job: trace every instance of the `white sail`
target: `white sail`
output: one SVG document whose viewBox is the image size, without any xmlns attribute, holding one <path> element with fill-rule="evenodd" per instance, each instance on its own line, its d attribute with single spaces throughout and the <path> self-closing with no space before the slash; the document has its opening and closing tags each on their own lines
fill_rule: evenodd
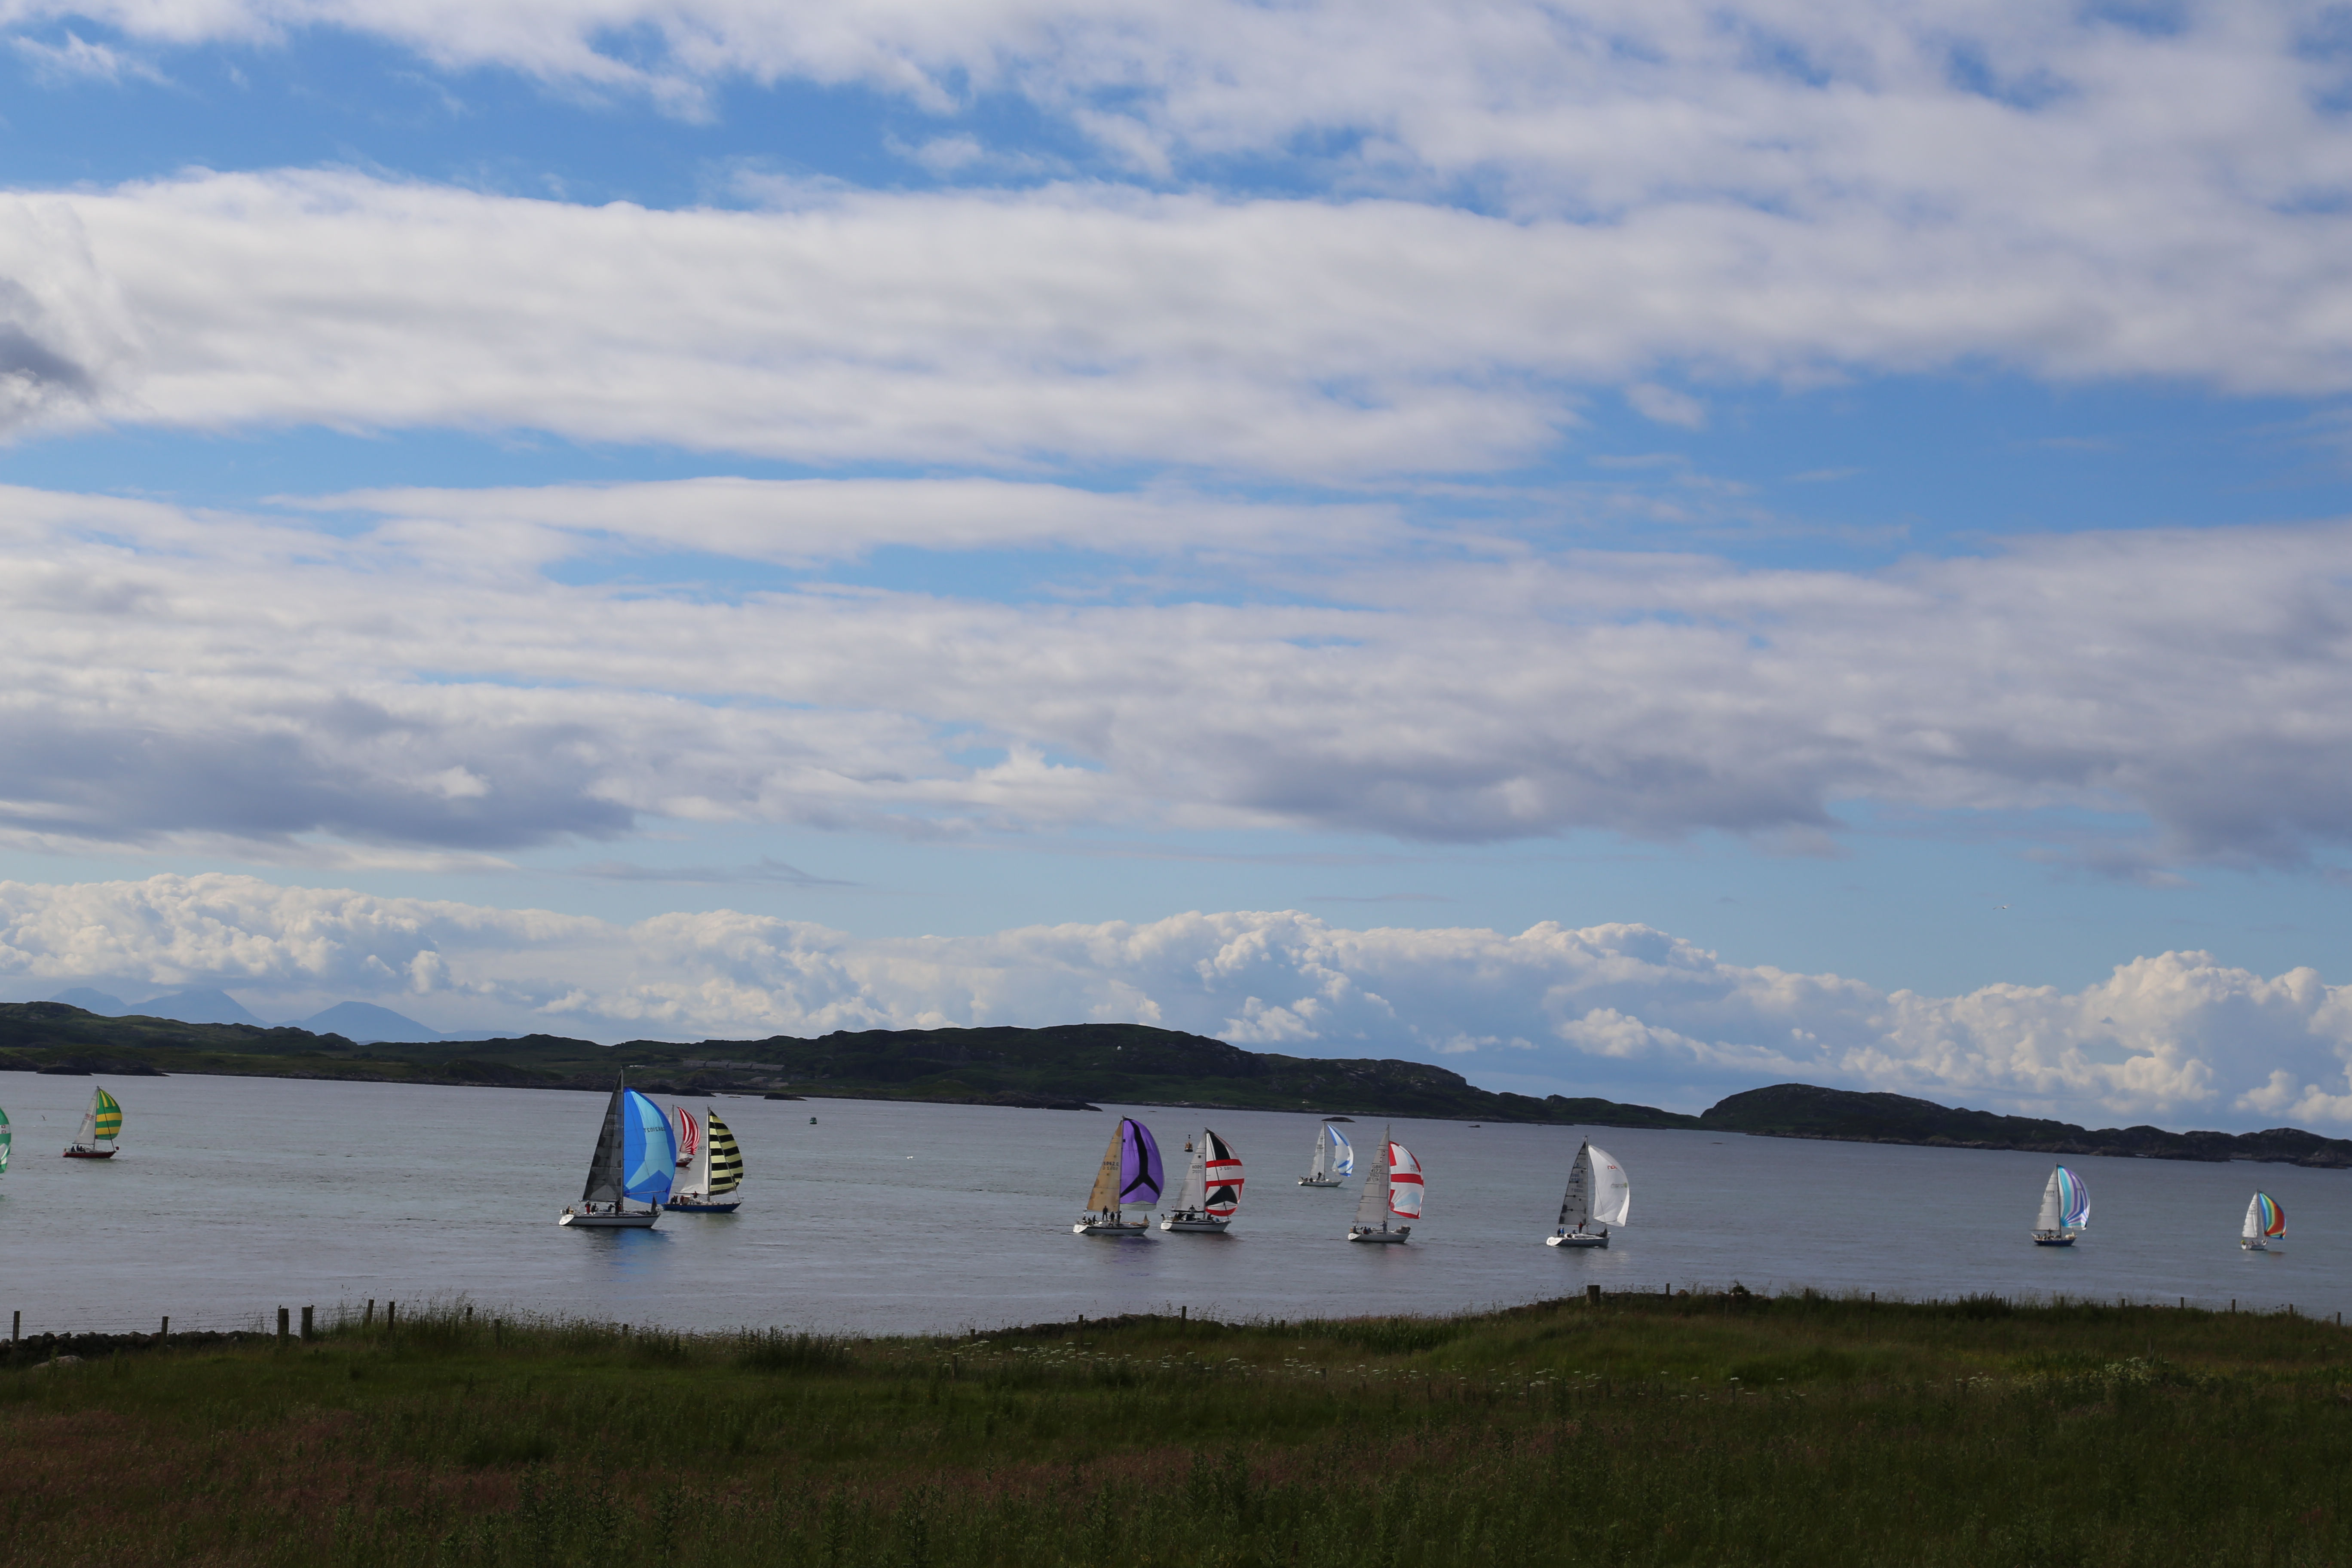
<svg viewBox="0 0 2352 1568">
<path fill-rule="evenodd" d="M 2261 1210 L 2261 1197 L 2258 1194 L 2254 1198 L 2251 1199 L 2244 1218 L 2241 1237 L 2247 1241 L 2260 1239 L 2263 1234 L 2263 1221 Z"/>
<path fill-rule="evenodd" d="M 1385 1134 L 1379 1144 L 1372 1168 L 1367 1176 L 1354 1217 L 1355 1226 L 1365 1227 L 1384 1226 L 1389 1199 L 1388 1141 Z"/>
<path fill-rule="evenodd" d="M 2063 1206 L 2061 1177 L 2058 1169 L 2053 1169 L 2048 1180 L 2035 1224 L 2037 1231 L 2056 1232 L 2062 1228 Z"/>
<path fill-rule="evenodd" d="M 1179 1211 L 1192 1211 L 1202 1208 L 1205 1195 L 1204 1170 L 1206 1156 L 1206 1137 L 1195 1151 L 1186 1173 L 1176 1206 Z"/>
<path fill-rule="evenodd" d="M 1417 1159 L 1402 1145 L 1390 1142 L 1383 1145 L 1384 1163 L 1389 1165 L 1389 1209 L 1391 1214 L 1410 1220 L 1421 1217 L 1424 1193 L 1424 1182 Z"/>
<path fill-rule="evenodd" d="M 1626 1224 L 1630 1214 L 1630 1182 L 1622 1165 L 1604 1151 L 1588 1142 L 1585 1147 L 1590 1156 L 1591 1167 L 1591 1220 L 1602 1226 L 1616 1226 Z"/>
</svg>

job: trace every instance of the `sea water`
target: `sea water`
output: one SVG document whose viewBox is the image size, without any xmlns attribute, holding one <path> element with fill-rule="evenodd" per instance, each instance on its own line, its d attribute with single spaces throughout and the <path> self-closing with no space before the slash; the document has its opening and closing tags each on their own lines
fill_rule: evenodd
<svg viewBox="0 0 2352 1568">
<path fill-rule="evenodd" d="M 1426 1172 L 1426 1211 L 1405 1247 L 1359 1247 L 1344 1240 L 1360 1188 L 1301 1189 L 1318 1121 L 1308 1115 L 1105 1105 L 1104 1114 L 845 1100 L 689 1100 L 715 1107 L 741 1143 L 748 1178 L 735 1215 L 666 1215 L 652 1231 L 579 1231 L 555 1224 L 580 1192 L 606 1103 L 602 1093 L 199 1077 L 106 1080 L 128 1111 L 121 1155 L 109 1162 L 62 1160 L 92 1087 L 90 1079 L 3 1074 L 0 1102 L 15 1123 L 14 1160 L 0 1182 L 0 1314 L 21 1310 L 26 1331 L 242 1326 L 286 1306 L 437 1301 L 694 1330 L 795 1327 L 834 1331 L 939 1331 L 1184 1308 L 1224 1319 L 1454 1311 L 1580 1293 L 1729 1286 L 1934 1298 L 1979 1293 L 2336 1312 L 2352 1308 L 2352 1173 L 2262 1164 L 2076 1158 L 2095 1202 L 2090 1234 L 2074 1249 L 2034 1247 L 2028 1237 L 2051 1162 L 2047 1156 L 1662 1131 L 1359 1118 L 1347 1127 L 1363 1171 L 1385 1126 Z M 1231 1233 L 1111 1240 L 1073 1235 L 1116 1115 L 1137 1115 L 1160 1139 L 1171 1201 L 1203 1121 L 1246 1162 L 1246 1191 Z M 1633 1216 L 1605 1252 L 1547 1248 L 1570 1160 L 1587 1134 L 1620 1159 L 1633 1180 Z M 2283 1250 L 2247 1255 L 2236 1239 L 2246 1202 L 2258 1185 L 2281 1201 L 2291 1221 Z"/>
</svg>

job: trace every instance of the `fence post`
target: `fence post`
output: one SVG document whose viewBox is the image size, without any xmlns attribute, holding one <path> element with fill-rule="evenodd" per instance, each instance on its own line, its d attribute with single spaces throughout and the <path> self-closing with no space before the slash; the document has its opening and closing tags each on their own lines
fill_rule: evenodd
<svg viewBox="0 0 2352 1568">
<path fill-rule="evenodd" d="M 159 1337 L 168 1336 L 169 1332 L 170 1319 L 168 1315 L 162 1315 L 159 1330 Z"/>
<path fill-rule="evenodd" d="M 394 1331 L 396 1325 L 396 1301 L 388 1300 L 385 1305 L 385 1327 L 388 1335 Z"/>
<path fill-rule="evenodd" d="M 289 1310 L 281 1304 L 277 1310 L 277 1337 L 279 1347 L 284 1348 L 288 1342 L 289 1334 Z"/>
<path fill-rule="evenodd" d="M 12 1311 L 12 1325 L 11 1341 L 13 1344 L 21 1339 L 21 1310 Z"/>
<path fill-rule="evenodd" d="M 376 1304 L 374 1299 L 368 1299 L 363 1318 L 363 1327 L 373 1326 Z"/>
<path fill-rule="evenodd" d="M 314 1338 L 314 1305 L 305 1305 L 301 1311 L 300 1335 L 303 1341 L 308 1342 Z"/>
<path fill-rule="evenodd" d="M 1588 1284 L 1586 1288 L 1586 1300 L 1589 1306 L 1597 1306 L 1601 1302 L 1602 1289 L 1599 1284 Z"/>
</svg>

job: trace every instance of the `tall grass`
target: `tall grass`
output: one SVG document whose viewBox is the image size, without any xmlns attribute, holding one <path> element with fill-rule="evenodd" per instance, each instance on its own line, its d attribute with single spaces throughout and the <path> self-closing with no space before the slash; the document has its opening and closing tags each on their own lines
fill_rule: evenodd
<svg viewBox="0 0 2352 1568">
<path fill-rule="evenodd" d="M 1474 1317 L 1221 1325 L 1154 1317 L 947 1339 L 852 1340 L 777 1333 L 685 1336 L 614 1324 L 499 1318 L 440 1302 L 392 1328 L 341 1316 L 310 1343 L 164 1351 L 0 1373 L 0 1534 L 16 1561 L 56 1563 L 548 1564 L 659 1556 L 667 1564 L 1119 1564 L 1831 1563 L 2031 1565 L 2329 1563 L 2352 1561 L 2341 1478 L 2352 1463 L 2352 1335 L 2307 1319 L 2126 1308 L 1706 1296 L 1558 1302 Z"/>
</svg>

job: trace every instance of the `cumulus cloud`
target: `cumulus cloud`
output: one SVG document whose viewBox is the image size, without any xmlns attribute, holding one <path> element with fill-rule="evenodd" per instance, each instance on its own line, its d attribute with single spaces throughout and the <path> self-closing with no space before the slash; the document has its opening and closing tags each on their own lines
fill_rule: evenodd
<svg viewBox="0 0 2352 1568">
<path fill-rule="evenodd" d="M 781 557 L 853 552 L 865 521 L 939 544 L 997 537 L 989 520 L 934 531 L 934 489 L 846 486 L 719 487 L 402 497 L 373 531 L 26 490 L 0 491 L 0 841 L 58 848 L 240 841 L 279 859 L 330 846 L 485 856 L 559 840 L 614 838 L 658 821 L 793 823 L 929 836 L 1110 826 L 1351 830 L 1429 841 L 1489 841 L 1590 828 L 1666 837 L 1715 829 L 1827 847 L 1847 802 L 1987 820 L 2022 851 L 2135 877 L 2201 862 L 2294 867 L 2351 841 L 2352 526 L 2090 534 L 2026 540 L 1997 552 L 1874 573 L 1754 570 L 1693 554 L 1373 553 L 1335 565 L 1314 542 L 1349 525 L 1276 509 L 1309 560 L 1252 555 L 1227 584 L 1205 560 L 1249 520 L 1202 520 L 1199 596 L 1016 605 L 801 580 L 715 599 L 703 584 L 568 582 L 558 565 L 614 535 L 758 555 L 768 505 Z M 1197 503 L 1039 495 L 1036 540 L 1092 511 L 1168 521 L 1178 550 Z"/>
<path fill-rule="evenodd" d="M 1793 378 L 1996 363 L 2049 378 L 2179 376 L 2237 391 L 2323 394 L 2352 388 L 2352 285 L 2336 261 L 2352 242 L 2342 202 L 2248 197 L 2185 216 L 2170 184 L 2156 227 L 2057 202 L 2047 230 L 1853 202 L 1814 219 L 1735 204 L 1661 203 L 1602 221 L 1509 217 L 1402 200 L 1231 200 L 1072 183 L 1018 192 L 832 193 L 776 211 L 596 208 L 320 172 L 197 175 L 103 191 L 0 197 L 0 272 L 24 292 L 16 327 L 89 379 L 89 391 L 51 416 L 204 428 L 279 426 L 518 428 L 832 464 L 887 461 L 987 468 L 1109 462 L 1325 479 L 1494 468 L 1540 457 L 1572 423 L 1578 385 L 1629 382 L 1652 416 L 1693 422 L 1698 405 L 1644 378 L 1667 363 L 1721 378 Z"/>
<path fill-rule="evenodd" d="M 1192 913 L 1150 922 L 1033 927 L 963 938 L 861 939 L 813 924 L 727 911 L 665 915 L 624 927 L 582 917 L 270 884 L 252 878 L 213 875 L 72 886 L 0 883 L 0 977 L 23 986 L 101 977 L 160 986 L 234 986 L 252 1000 L 353 997 L 388 1002 L 446 1027 L 535 1027 L 601 1037 L 814 1035 L 842 1028 L 1134 1021 L 1218 1036 L 1245 1045 L 1313 1056 L 1379 1055 L 1440 1060 L 1478 1081 L 1559 1092 L 1643 1094 L 1685 1105 L 1782 1079 L 1912 1092 L 1981 1106 L 2092 1118 L 2158 1118 L 2173 1125 L 2352 1120 L 2352 993 L 2305 969 L 2267 978 L 2191 952 L 2138 959 L 2082 992 L 1999 984 L 1957 998 L 1880 992 L 1848 979 L 1737 965 L 1667 933 L 1634 924 L 1523 931 L 1344 929 L 1297 912 Z"/>
</svg>

